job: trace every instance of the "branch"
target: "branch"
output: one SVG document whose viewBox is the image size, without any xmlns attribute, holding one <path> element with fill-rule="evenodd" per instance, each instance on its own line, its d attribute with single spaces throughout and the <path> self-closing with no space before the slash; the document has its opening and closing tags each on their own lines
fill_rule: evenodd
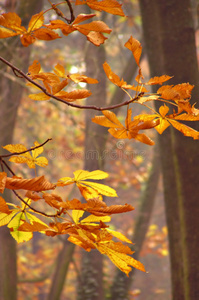
<svg viewBox="0 0 199 300">
<path fill-rule="evenodd" d="M 55 214 L 47 214 L 36 209 L 30 206 L 15 190 L 12 190 L 19 200 L 21 201 L 26 205 L 33 211 L 36 213 L 38 213 L 46 217 L 54 217 L 54 218 L 58 216 L 59 214 L 59 212 L 58 212 Z"/>
<path fill-rule="evenodd" d="M 75 18 L 72 6 L 69 0 L 65 0 L 68 6 L 70 13 L 70 17 L 71 15 L 70 19 L 67 19 L 63 14 L 60 9 L 57 8 L 57 6 L 63 3 L 66 3 L 64 2 L 56 4 L 52 4 L 50 0 L 48 0 L 51 5 L 53 10 L 55 11 L 58 16 L 66 20 L 68 24 L 71 24 L 75 19 Z"/>
<path fill-rule="evenodd" d="M 31 151 L 41 147 L 47 143 L 48 142 L 52 140 L 52 138 L 47 139 L 46 141 L 39 145 L 34 147 L 32 147 L 24 151 L 20 152 L 16 152 L 9 154 L 0 156 L 0 158 L 4 158 L 9 157 L 15 155 L 20 155 Z"/>
<path fill-rule="evenodd" d="M 99 111 L 108 110 L 112 110 L 120 107 L 125 106 L 139 99 L 139 95 L 127 101 L 125 101 L 119 104 L 107 106 L 105 107 L 99 107 L 92 105 L 79 105 L 72 103 L 66 101 L 56 96 L 51 94 L 41 85 L 37 83 L 28 76 L 22 71 L 6 60 L 2 57 L 0 55 L 0 61 L 1 61 L 10 67 L 13 71 L 16 76 L 16 72 L 18 73 L 24 78 L 40 89 L 43 93 L 52 98 L 69 106 L 80 109 L 90 109 Z"/>
</svg>

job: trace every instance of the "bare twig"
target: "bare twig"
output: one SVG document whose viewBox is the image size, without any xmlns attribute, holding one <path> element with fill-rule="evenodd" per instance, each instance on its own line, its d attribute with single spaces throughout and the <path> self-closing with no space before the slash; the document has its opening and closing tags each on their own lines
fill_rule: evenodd
<svg viewBox="0 0 199 300">
<path fill-rule="evenodd" d="M 51 1 L 49 0 L 48 1 L 51 5 L 53 10 L 55 11 L 58 16 L 66 20 L 68 24 L 71 24 L 75 19 L 75 18 L 72 6 L 69 0 L 65 0 L 68 6 L 69 7 L 70 15 L 71 16 L 70 19 L 66 18 L 63 13 L 62 13 L 60 9 L 57 8 L 57 6 L 63 3 L 66 3 L 64 2 L 63 2 L 56 4 L 51 3 Z"/>
</svg>

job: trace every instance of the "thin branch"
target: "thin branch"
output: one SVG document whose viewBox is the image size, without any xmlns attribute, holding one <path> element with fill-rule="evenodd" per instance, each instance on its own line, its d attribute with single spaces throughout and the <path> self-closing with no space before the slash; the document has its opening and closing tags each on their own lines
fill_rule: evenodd
<svg viewBox="0 0 199 300">
<path fill-rule="evenodd" d="M 48 142 L 52 140 L 52 138 L 47 139 L 46 141 L 39 145 L 34 147 L 32 147 L 24 151 L 20 152 L 16 152 L 9 154 L 0 156 L 2 158 L 10 157 L 11 156 L 16 155 L 20 155 L 31 151 L 41 147 L 47 143 Z"/>
<path fill-rule="evenodd" d="M 9 166 L 2 158 L 1 156 L 0 158 L 2 163 L 3 163 L 13 176 L 17 176 L 15 174 Z"/>
<path fill-rule="evenodd" d="M 56 96 L 51 94 L 41 85 L 37 83 L 28 76 L 22 71 L 6 60 L 2 57 L 0 55 L 0 61 L 4 62 L 7 65 L 14 71 L 18 72 L 23 77 L 28 81 L 39 88 L 43 93 L 52 98 L 69 106 L 80 109 L 90 109 L 99 111 L 108 110 L 112 110 L 120 107 L 125 106 L 139 99 L 139 96 L 134 97 L 127 101 L 125 101 L 119 104 L 107 106 L 105 107 L 99 107 L 92 105 L 79 105 L 69 102 L 66 101 Z"/>
<path fill-rule="evenodd" d="M 50 4 L 52 8 L 56 13 L 58 16 L 66 20 L 68 24 L 71 24 L 75 19 L 75 18 L 72 6 L 69 0 L 65 0 L 68 6 L 69 7 L 70 15 L 71 16 L 70 19 L 66 18 L 60 9 L 57 8 L 58 5 L 65 3 L 65 2 L 63 2 L 56 4 L 51 3 L 51 1 L 49 0 L 48 1 Z"/>
<path fill-rule="evenodd" d="M 36 209 L 32 207 L 14 190 L 12 190 L 14 194 L 15 194 L 17 198 L 30 208 L 30 209 L 36 213 L 38 213 L 46 217 L 56 217 L 60 214 L 59 213 L 58 211 L 56 214 L 47 214 Z"/>
</svg>

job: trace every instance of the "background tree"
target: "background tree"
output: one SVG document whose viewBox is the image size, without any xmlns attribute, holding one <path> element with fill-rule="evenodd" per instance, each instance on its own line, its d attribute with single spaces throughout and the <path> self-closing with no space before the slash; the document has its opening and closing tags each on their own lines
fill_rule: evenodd
<svg viewBox="0 0 199 300">
<path fill-rule="evenodd" d="M 13 143 L 13 135 L 18 109 L 24 88 L 23 83 L 20 84 L 15 78 L 8 68 L 0 62 L 1 71 L 0 94 L 1 94 L 0 101 L 0 120 L 1 118 L 0 127 L 0 144 L 3 145 Z M 2 275 L 0 277 L 0 300 L 14 300 L 17 296 L 17 279 L 16 256 L 16 244 L 10 235 L 9 229 L 0 227 L 0 260 L 1 258 L 0 271 Z M 19 68 L 25 70 L 29 60 L 30 52 L 30 48 L 24 48 L 16 37 L 11 40 L 0 40 L 0 50 L 2 56 L 12 62 L 15 62 Z M 22 16 L 24 26 L 27 26 L 31 15 L 41 10 L 42 6 L 42 1 L 34 1 L 28 2 L 23 0 L 17 1 L 7 0 L 4 4 L 4 8 L 7 11 L 15 11 Z M 11 193 L 7 191 L 3 194 L 7 199 L 11 199 Z M 0 153 L 6 153 L 1 147 Z"/>
<path fill-rule="evenodd" d="M 198 196 L 198 141 L 194 142 L 190 139 L 186 139 L 175 131 L 168 129 L 164 137 L 159 136 L 159 140 L 162 169 L 164 181 L 164 188 L 166 212 L 169 235 L 170 254 L 171 259 L 173 299 L 197 299 L 199 296 L 199 287 L 197 283 L 199 279 L 199 267 L 197 263 L 197 250 L 199 245 L 198 218 L 199 209 Z M 141 0 L 140 3 L 146 49 L 150 66 L 151 76 L 158 75 L 164 73 L 173 76 L 172 84 L 177 84 L 181 82 L 189 82 L 195 85 L 193 92 L 192 104 L 198 101 L 199 87 L 199 81 L 197 60 L 196 53 L 195 30 L 193 22 L 191 1 L 185 0 L 180 2 L 171 0 L 167 1 L 149 1 Z M 195 128 L 198 129 L 198 124 L 195 124 Z"/>
</svg>

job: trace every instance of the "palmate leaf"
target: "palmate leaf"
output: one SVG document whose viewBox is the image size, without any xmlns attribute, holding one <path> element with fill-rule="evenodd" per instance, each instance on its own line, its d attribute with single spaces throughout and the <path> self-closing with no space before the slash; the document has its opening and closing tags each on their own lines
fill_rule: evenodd
<svg viewBox="0 0 199 300">
<path fill-rule="evenodd" d="M 155 122 L 159 122 L 159 124 L 154 128 L 159 132 L 157 133 L 161 134 L 171 125 L 175 128 L 181 132 L 186 136 L 190 136 L 194 139 L 199 139 L 199 132 L 186 125 L 176 121 L 177 120 L 191 121 L 195 121 L 199 119 L 198 116 L 194 116 L 193 114 L 180 114 L 166 115 L 169 111 L 169 107 L 165 104 L 159 108 L 159 113 L 151 115 L 144 114 L 136 116 L 135 119 L 138 119 L 144 121 L 150 121 L 155 120 Z"/>
<path fill-rule="evenodd" d="M 0 27 L 0 38 L 5 38 L 20 35 L 20 39 L 22 44 L 26 47 L 35 42 L 36 39 L 47 40 L 51 40 L 56 39 L 61 37 L 58 34 L 54 32 L 50 29 L 45 28 L 41 28 L 43 25 L 44 21 L 43 12 L 41 12 L 37 14 L 32 16 L 30 22 L 29 21 L 28 31 L 25 27 L 21 26 L 21 18 L 15 13 L 9 12 L 11 13 L 5 13 L 0 16 L 0 26 L 4 26 L 2 27 L 4 28 Z"/>
<path fill-rule="evenodd" d="M 75 183 L 78 187 L 80 191 L 87 201 L 87 199 L 98 197 L 96 196 L 100 195 L 104 195 L 112 197 L 117 197 L 117 194 L 115 190 L 103 184 L 95 183 L 96 182 L 87 181 L 87 179 L 95 180 L 99 180 L 104 179 L 108 177 L 108 173 L 104 172 L 100 170 L 96 170 L 91 172 L 82 170 L 79 170 L 74 172 L 74 178 L 66 177 L 60 178 L 57 183 L 57 186 L 63 186 Z"/>
<path fill-rule="evenodd" d="M 125 122 L 125 126 L 121 124 L 117 117 L 113 112 L 107 111 L 103 111 L 101 112 L 105 115 L 103 116 L 95 116 L 92 120 L 93 122 L 106 127 L 110 127 L 109 132 L 113 136 L 118 139 L 135 139 L 143 143 L 150 145 L 154 145 L 154 143 L 149 137 L 144 134 L 140 134 L 139 131 L 140 130 L 148 129 L 153 128 L 157 125 L 156 122 L 148 122 L 148 119 L 146 125 L 145 122 L 141 122 L 138 118 L 131 122 L 131 118 L 132 110 L 128 109 L 126 118 Z"/>
<path fill-rule="evenodd" d="M 40 147 L 35 149 L 31 151 L 32 153 L 32 157 L 25 146 L 21 144 L 17 144 L 13 145 L 11 144 L 3 147 L 5 149 L 14 154 L 15 154 L 19 153 L 19 154 L 16 156 L 12 156 L 9 160 L 9 161 L 17 163 L 26 163 L 29 167 L 30 168 L 35 168 L 36 165 L 38 165 L 42 167 L 44 167 L 48 165 L 48 161 L 47 158 L 43 157 L 38 157 L 43 151 L 43 147 Z M 34 141 L 34 146 L 39 146 L 40 144 L 36 141 L 35 143 Z M 20 154 L 20 151 L 21 152 L 25 152 L 23 151 L 27 151 L 26 153 Z"/>
</svg>

